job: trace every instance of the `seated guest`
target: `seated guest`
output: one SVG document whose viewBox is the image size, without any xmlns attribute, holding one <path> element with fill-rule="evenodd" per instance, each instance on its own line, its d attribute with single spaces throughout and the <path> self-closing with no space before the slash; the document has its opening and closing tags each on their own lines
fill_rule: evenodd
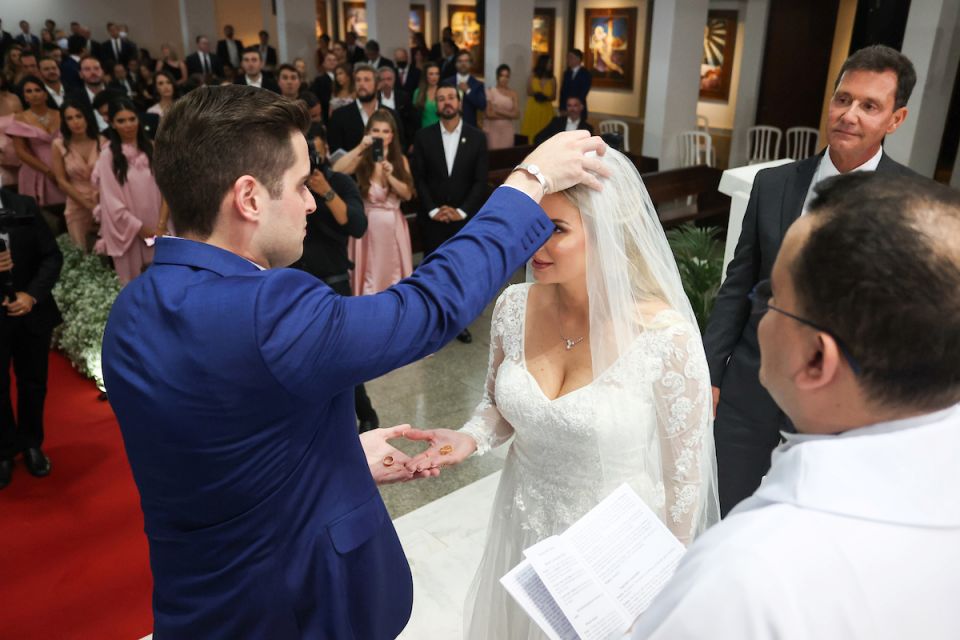
<svg viewBox="0 0 960 640">
<path fill-rule="evenodd" d="M 5 247 L 0 253 L 0 271 L 9 272 L 9 287 L 0 293 L 0 410 L 0 490 L 11 482 L 14 457 L 22 453 L 26 470 L 36 478 L 50 474 L 51 462 L 42 450 L 44 438 L 43 414 L 47 383 L 49 352 L 53 329 L 63 320 L 51 291 L 59 278 L 63 257 L 33 198 L 16 194 L 5 188 L 0 190 L 0 206 L 31 217 L 30 224 L 13 226 L 4 233 Z M 11 395 L 11 369 L 15 372 L 18 397 L 15 419 Z"/>
<path fill-rule="evenodd" d="M 414 143 L 413 170 L 417 194 L 421 205 L 417 216 L 426 257 L 465 226 L 467 222 L 479 209 L 487 195 L 488 156 L 485 137 L 482 131 L 463 122 L 460 111 L 461 103 L 459 93 L 455 86 L 442 86 L 437 91 L 437 106 L 440 122 L 417 132 Z M 457 339 L 468 344 L 473 338 L 466 328 Z"/>
<path fill-rule="evenodd" d="M 109 144 L 103 148 L 92 175 L 93 184 L 99 189 L 100 197 L 99 204 L 94 211 L 94 216 L 100 220 L 101 232 L 95 250 L 112 258 L 120 283 L 125 285 L 138 276 L 152 261 L 154 252 L 153 243 L 154 238 L 165 234 L 165 216 L 161 213 L 162 199 L 154 178 L 152 167 L 153 144 L 147 136 L 140 122 L 135 106 L 129 99 L 122 97 L 110 102 L 109 115 L 111 126 L 107 133 Z"/>
<path fill-rule="evenodd" d="M 235 84 L 253 86 L 270 90 L 276 93 L 281 93 L 279 87 L 272 77 L 263 71 L 263 61 L 260 51 L 257 47 L 250 47 L 244 51 L 241 62 L 241 65 L 243 73 L 237 76 L 235 80 Z"/>
<path fill-rule="evenodd" d="M 361 238 L 350 241 L 350 253 L 354 266 L 352 277 L 352 288 L 354 295 L 365 295 L 377 293 L 386 289 L 412 273 L 412 251 L 408 224 L 400 208 L 401 202 L 410 200 L 413 196 L 413 184 L 408 163 L 400 145 L 396 124 L 388 111 L 382 109 L 375 112 L 368 121 L 363 139 L 358 145 L 334 164 L 334 170 L 355 176 L 360 188 L 368 221 L 367 233 Z M 374 161 L 372 146 L 376 139 L 382 142 L 383 160 Z"/>
<path fill-rule="evenodd" d="M 106 87 L 120 94 L 125 95 L 136 103 L 139 93 L 136 85 L 132 78 L 128 76 L 127 67 L 120 63 L 116 63 L 112 70 L 113 72 L 112 79 Z"/>
<path fill-rule="evenodd" d="M 487 89 L 487 107 L 483 125 L 483 129 L 487 136 L 488 144 L 488 149 L 502 149 L 514 146 L 515 122 L 519 117 L 518 95 L 509 85 L 511 71 L 509 65 L 501 64 L 497 69 L 497 83 L 495 87 Z"/>
<path fill-rule="evenodd" d="M 223 74 L 223 61 L 215 54 L 211 53 L 211 49 L 209 39 L 203 35 L 198 35 L 195 40 L 196 44 L 196 51 L 188 56 L 185 61 L 189 75 L 199 74 L 206 80 L 212 77 L 221 77 Z"/>
<path fill-rule="evenodd" d="M 333 91 L 337 61 L 336 55 L 331 52 L 327 52 L 323 57 L 321 64 L 321 71 L 310 85 L 310 90 L 318 99 L 321 105 L 324 123 L 328 122 L 330 101 L 333 95 Z"/>
<path fill-rule="evenodd" d="M 99 157 L 100 141 L 95 119 L 91 111 L 72 98 L 66 100 L 61 108 L 61 138 L 53 141 L 53 170 L 60 188 L 67 196 L 64 214 L 68 234 L 73 244 L 86 253 L 90 247 L 89 239 L 94 228 L 93 211 L 97 204 L 98 197 L 97 190 L 92 183 L 92 172 Z"/>
<path fill-rule="evenodd" d="M 371 39 L 366 42 L 364 49 L 365 53 L 365 62 L 375 69 L 379 69 L 384 66 L 394 67 L 394 63 L 389 59 L 381 57 L 379 43 L 375 40 Z"/>
<path fill-rule="evenodd" d="M 593 134 L 592 126 L 583 118 L 583 104 L 579 97 L 575 96 L 569 96 L 566 101 L 566 115 L 562 115 L 554 118 L 549 124 L 536 135 L 534 143 L 538 144 L 558 133 L 564 131 L 570 131 L 580 129 L 586 130 Z"/>
<path fill-rule="evenodd" d="M 443 84 L 449 84 L 456 87 L 461 93 L 463 119 L 470 127 L 478 127 L 477 113 L 485 110 L 487 106 L 486 94 L 484 84 L 472 75 L 473 60 L 472 55 L 469 51 L 461 51 L 456 56 L 456 74 L 443 80 Z"/>
<path fill-rule="evenodd" d="M 437 110 L 436 94 L 440 81 L 440 65 L 435 62 L 427 62 L 424 68 L 419 88 L 415 91 L 413 101 L 420 117 L 419 128 L 427 127 L 438 123 L 440 119 Z"/>
<path fill-rule="evenodd" d="M 397 71 L 397 87 L 412 95 L 419 86 L 421 72 L 421 68 L 414 63 L 409 63 L 408 53 L 406 49 L 402 48 L 397 48 L 394 53 L 395 57 L 395 64 Z"/>
<path fill-rule="evenodd" d="M 342 107 L 353 104 L 356 100 L 356 96 L 352 74 L 352 64 L 348 63 L 339 63 L 335 66 L 331 97 L 329 101 L 327 118 L 328 122 L 330 117 L 336 110 Z"/>
<path fill-rule="evenodd" d="M 960 507 L 960 193 L 920 177 L 855 171 L 819 183 L 807 215 L 798 218 L 787 231 L 768 281 L 761 281 L 751 294 L 753 313 L 759 315 L 760 381 L 796 428 L 774 452 L 772 465 L 759 488 L 689 548 L 670 582 L 635 624 L 633 638 L 830 638 L 888 640 L 907 638 L 960 638 L 960 616 L 953 602 L 960 585 Z"/>
<path fill-rule="evenodd" d="M 288 99 L 295 100 L 300 98 L 302 87 L 302 80 L 300 75 L 294 66 L 285 63 L 279 66 L 277 74 L 278 84 L 281 95 Z"/>
<path fill-rule="evenodd" d="M 404 134 L 400 119 L 396 112 L 380 104 L 378 99 L 376 83 L 376 72 L 369 64 L 356 64 L 353 71 L 353 83 L 356 93 L 355 102 L 334 111 L 331 115 L 328 131 L 328 143 L 333 154 L 339 150 L 348 151 L 356 147 L 362 139 L 370 116 L 379 108 L 387 109 L 397 124 L 402 141 Z"/>
</svg>

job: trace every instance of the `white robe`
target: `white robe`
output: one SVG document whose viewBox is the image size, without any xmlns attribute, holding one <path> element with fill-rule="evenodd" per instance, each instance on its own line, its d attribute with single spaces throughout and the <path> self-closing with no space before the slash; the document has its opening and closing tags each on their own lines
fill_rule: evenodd
<svg viewBox="0 0 960 640">
<path fill-rule="evenodd" d="M 775 451 L 772 468 L 757 492 L 691 545 L 672 580 L 634 626 L 632 637 L 677 640 L 685 638 L 863 640 L 922 638 L 928 640 L 960 638 L 960 431 L 960 404 L 949 409 L 918 417 L 856 429 L 837 436 L 786 435 L 788 441 Z"/>
</svg>

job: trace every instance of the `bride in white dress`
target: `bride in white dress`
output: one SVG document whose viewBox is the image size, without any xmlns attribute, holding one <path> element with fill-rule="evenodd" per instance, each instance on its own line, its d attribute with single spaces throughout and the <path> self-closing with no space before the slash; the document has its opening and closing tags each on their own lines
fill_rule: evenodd
<svg viewBox="0 0 960 640">
<path fill-rule="evenodd" d="M 712 425 L 710 380 L 699 331 L 659 220 L 632 162 L 610 149 L 602 160 L 613 171 L 600 192 L 580 187 L 544 197 L 541 204 L 558 229 L 530 262 L 535 283 L 510 286 L 500 297 L 493 313 L 486 391 L 471 420 L 458 431 L 439 429 L 430 431 L 432 443 L 424 459 L 451 465 L 470 455 L 481 455 L 513 438 L 495 498 L 484 553 L 465 606 L 465 637 L 471 639 L 537 639 L 545 637 L 500 585 L 499 579 L 523 559 L 522 550 L 568 527 L 623 482 L 628 482 L 685 546 L 719 518 Z"/>
</svg>

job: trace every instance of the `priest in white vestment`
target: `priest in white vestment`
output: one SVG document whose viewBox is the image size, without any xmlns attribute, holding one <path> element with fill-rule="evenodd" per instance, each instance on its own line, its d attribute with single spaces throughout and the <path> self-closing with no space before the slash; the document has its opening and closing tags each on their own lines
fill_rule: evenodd
<svg viewBox="0 0 960 640">
<path fill-rule="evenodd" d="M 683 639 L 953 639 L 960 638 L 960 386 L 960 193 L 920 178 L 859 174 L 835 177 L 821 185 L 811 213 L 795 222 L 785 237 L 769 283 L 759 283 L 752 296 L 755 312 L 765 313 L 757 332 L 762 353 L 760 380 L 796 426 L 798 434 L 787 434 L 761 487 L 691 546 L 671 581 L 633 627 L 632 638 Z"/>
</svg>

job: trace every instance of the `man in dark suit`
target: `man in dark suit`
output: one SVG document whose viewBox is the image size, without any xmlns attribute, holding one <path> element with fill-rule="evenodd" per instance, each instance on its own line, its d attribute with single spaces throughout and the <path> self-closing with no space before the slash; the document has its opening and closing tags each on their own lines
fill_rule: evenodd
<svg viewBox="0 0 960 640">
<path fill-rule="evenodd" d="M 322 118 L 325 124 L 329 124 L 329 106 L 332 94 L 335 79 L 334 75 L 337 64 L 337 59 L 335 54 L 331 52 L 327 52 L 324 56 L 321 70 L 310 86 L 310 91 L 316 96 L 320 103 L 322 111 Z"/>
<path fill-rule="evenodd" d="M 566 102 L 566 115 L 562 115 L 555 118 L 535 136 L 535 143 L 539 144 L 559 132 L 575 130 L 581 129 L 586 130 L 593 136 L 593 131 L 592 127 L 583 116 L 584 107 L 578 96 L 570 96 Z"/>
<path fill-rule="evenodd" d="M 355 31 L 347 31 L 345 38 L 347 61 L 353 64 L 365 62 L 366 58 L 365 49 L 358 44 L 358 37 Z"/>
<path fill-rule="evenodd" d="M 473 60 L 472 55 L 469 51 L 464 50 L 459 52 L 456 57 L 456 75 L 446 78 L 443 82 L 454 86 L 460 91 L 462 98 L 462 110 L 464 122 L 473 127 L 478 127 L 477 113 L 485 111 L 487 103 L 484 84 L 472 75 Z"/>
<path fill-rule="evenodd" d="M 239 40 L 234 39 L 234 29 L 232 25 L 225 25 L 223 30 L 224 38 L 218 41 L 216 53 L 222 64 L 228 64 L 235 69 L 239 70 L 244 49 L 243 43 Z"/>
<path fill-rule="evenodd" d="M 266 30 L 261 30 L 258 35 L 260 41 L 257 49 L 259 50 L 263 64 L 263 68 L 271 72 L 274 70 L 278 63 L 276 49 L 269 44 L 269 34 Z"/>
<path fill-rule="evenodd" d="M 83 85 L 83 81 L 80 76 L 80 61 L 84 53 L 85 39 L 80 35 L 74 34 L 68 37 L 68 46 L 67 55 L 64 56 L 60 66 L 61 72 L 61 81 L 68 90 L 77 90 L 81 89 Z"/>
<path fill-rule="evenodd" d="M 274 79 L 263 69 L 260 49 L 256 47 L 249 47 L 244 53 L 241 62 L 242 73 L 238 74 L 234 82 L 236 84 L 254 86 L 272 91 L 279 94 L 280 90 L 278 85 Z"/>
<path fill-rule="evenodd" d="M 771 451 L 780 443 L 780 430 L 793 431 L 791 424 L 761 385 L 758 378 L 760 359 L 757 335 L 759 317 L 751 316 L 749 295 L 758 282 L 768 280 L 782 240 L 789 226 L 806 211 L 814 196 L 816 183 L 833 175 L 861 170 L 906 174 L 914 173 L 883 153 L 882 140 L 897 129 L 907 116 L 906 104 L 917 78 L 912 65 L 905 56 L 885 46 L 872 46 L 854 53 L 842 66 L 828 110 L 827 148 L 817 156 L 757 173 L 734 257 L 727 268 L 726 278 L 718 294 L 704 341 L 714 391 L 715 429 L 721 511 L 723 515 L 756 490 L 771 463 Z"/>
<path fill-rule="evenodd" d="M 520 170 L 510 175 L 463 232 L 423 262 L 412 276 L 378 295 L 341 297 L 312 275 L 287 267 L 301 257 L 308 216 L 317 205 L 304 187 L 311 174 L 304 132 L 309 121 L 300 105 L 265 91 L 232 86 L 196 88 L 179 100 L 164 117 L 151 166 L 180 238 L 158 238 L 153 266 L 123 289 L 111 309 L 103 340 L 103 374 L 140 496 L 153 576 L 153 630 L 156 638 L 396 639 L 409 619 L 413 599 L 410 569 L 376 484 L 417 478 L 416 463 L 386 440 L 411 433 L 406 427 L 374 429 L 357 437 L 353 387 L 437 351 L 484 310 L 511 276 L 551 234 L 554 227 L 537 203 L 544 190 L 533 176 Z M 600 188 L 588 171 L 603 171 L 602 163 L 584 152 L 604 150 L 601 141 L 573 133 L 533 151 L 526 161 L 539 167 L 549 185 L 559 191 L 581 182 Z M 436 467 L 423 469 L 418 476 L 436 475 Z"/>
<path fill-rule="evenodd" d="M 206 79 L 213 77 L 222 77 L 224 70 L 222 61 L 218 56 L 210 52 L 210 43 L 208 38 L 203 35 L 198 35 L 196 39 L 196 51 L 186 57 L 185 62 L 189 75 L 200 74 Z"/>
<path fill-rule="evenodd" d="M 417 217 L 423 243 L 425 259 L 446 241 L 458 233 L 477 212 L 487 196 L 488 157 L 485 133 L 465 122 L 460 113 L 461 105 L 460 95 L 455 86 L 445 85 L 437 89 L 436 95 L 439 123 L 420 129 L 415 136 L 412 169 L 420 205 Z M 458 335 L 458 340 L 465 343 L 472 342 L 472 336 L 467 328 Z"/>
<path fill-rule="evenodd" d="M 405 91 L 412 96 L 419 86 L 421 75 L 421 70 L 409 62 L 409 55 L 406 49 L 398 47 L 395 51 L 395 63 L 397 71 L 397 86 Z"/>
<path fill-rule="evenodd" d="M 365 53 L 366 63 L 371 65 L 375 69 L 379 69 L 384 66 L 394 67 L 394 63 L 389 59 L 381 56 L 379 43 L 375 40 L 368 40 L 364 48 Z"/>
<path fill-rule="evenodd" d="M 100 54 L 99 58 L 104 69 L 113 70 L 114 66 L 119 63 L 126 66 L 130 59 L 138 59 L 138 52 L 135 46 L 130 42 L 121 36 L 120 25 L 111 22 L 107 23 L 108 39 L 103 41 L 100 47 Z"/>
<path fill-rule="evenodd" d="M 442 57 L 439 62 L 441 66 L 441 78 L 446 78 L 454 76 L 457 71 L 457 66 L 456 61 L 459 50 L 454 41 L 451 39 L 443 39 L 441 47 L 442 53 Z"/>
<path fill-rule="evenodd" d="M 419 127 L 420 115 L 414 107 L 410 94 L 396 86 L 397 82 L 396 71 L 393 67 L 384 66 L 379 69 L 377 74 L 378 82 L 378 100 L 381 107 L 389 108 L 395 112 L 400 120 L 401 145 L 405 152 L 412 147 L 414 133 Z"/>
<path fill-rule="evenodd" d="M 67 95 L 81 102 L 94 113 L 98 124 L 98 130 L 103 131 L 107 128 L 107 122 L 94 105 L 95 98 L 107 89 L 103 79 L 104 75 L 100 61 L 92 55 L 88 54 L 80 60 L 80 76 L 83 84 L 80 88 L 69 91 Z"/>
<path fill-rule="evenodd" d="M 444 50 L 443 44 L 447 41 L 453 42 L 453 38 L 452 27 L 447 26 L 442 29 L 440 40 L 431 47 L 429 58 L 434 61 L 442 63 L 443 59 L 448 55 Z"/>
<path fill-rule="evenodd" d="M 0 19 L 0 59 L 5 59 L 6 53 L 9 48 L 15 41 L 10 33 L 2 29 L 2 19 Z"/>
<path fill-rule="evenodd" d="M 63 259 L 55 240 L 34 199 L 0 188 L 0 239 L 3 245 L 0 249 L 0 361 L 0 490 L 10 483 L 14 457 L 21 453 L 28 472 L 39 478 L 50 473 L 50 462 L 41 449 L 43 441 L 43 413 L 47 383 L 47 371 L 50 341 L 53 330 L 61 321 L 60 313 L 51 292 L 59 277 Z M 16 375 L 18 395 L 16 420 L 12 410 L 10 371 L 11 361 Z"/>
<path fill-rule="evenodd" d="M 369 65 L 360 63 L 354 67 L 353 76 L 356 98 L 355 102 L 344 106 L 334 111 L 329 120 L 328 135 L 328 144 L 332 153 L 341 150 L 349 152 L 362 142 L 367 119 L 379 108 L 385 108 L 393 117 L 398 127 L 400 141 L 404 140 L 405 132 L 402 119 L 396 111 L 380 104 L 377 96 L 376 71 Z"/>
<path fill-rule="evenodd" d="M 35 35 L 30 32 L 30 23 L 22 19 L 19 24 L 21 31 L 14 38 L 15 42 L 21 45 L 25 49 L 29 49 L 34 52 L 39 54 L 40 50 L 40 39 Z"/>
<path fill-rule="evenodd" d="M 578 49 L 572 49 L 567 56 L 568 67 L 564 72 L 562 80 L 559 100 L 561 107 L 566 106 L 568 97 L 573 96 L 579 97 L 583 106 L 583 117 L 586 118 L 588 114 L 587 105 L 587 96 L 591 88 L 592 78 L 589 70 L 582 66 L 583 58 L 583 52 Z"/>
</svg>

